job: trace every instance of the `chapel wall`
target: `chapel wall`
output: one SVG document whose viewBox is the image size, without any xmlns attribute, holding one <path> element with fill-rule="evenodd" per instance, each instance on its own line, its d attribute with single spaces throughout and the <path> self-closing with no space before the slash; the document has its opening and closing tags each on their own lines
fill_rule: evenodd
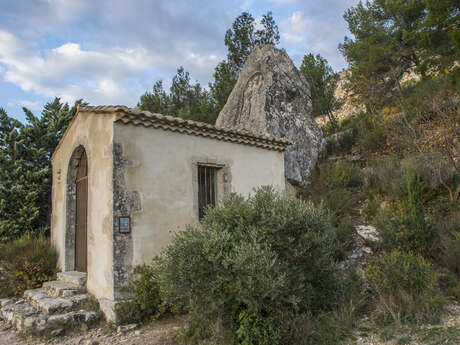
<svg viewBox="0 0 460 345">
<path fill-rule="evenodd" d="M 149 263 L 171 240 L 174 233 L 184 229 L 187 224 L 198 224 L 197 187 L 197 164 L 202 163 L 222 167 L 217 195 L 218 199 L 231 192 L 239 193 L 245 196 L 252 192 L 254 187 L 265 185 L 271 185 L 277 190 L 284 193 L 285 187 L 283 152 L 223 141 L 158 129 L 114 123 L 114 146 L 119 147 L 124 161 L 123 187 L 124 191 L 135 198 L 129 200 L 135 209 L 130 215 L 132 230 L 125 245 L 127 257 L 123 259 L 125 264 L 131 263 L 131 267 L 138 264 Z"/>
<path fill-rule="evenodd" d="M 66 234 L 69 219 L 68 194 L 67 176 L 69 172 L 69 161 L 73 153 L 80 145 L 84 147 L 88 160 L 88 199 L 87 222 L 87 261 L 88 265 L 87 290 L 96 297 L 113 299 L 112 246 L 112 194 L 112 166 L 113 121 L 114 115 L 108 114 L 96 114 L 83 112 L 76 115 L 52 157 L 53 180 L 52 195 L 51 238 L 52 244 L 59 251 L 58 266 L 62 271 L 74 270 L 73 259 L 66 249 L 69 245 L 69 238 Z"/>
</svg>

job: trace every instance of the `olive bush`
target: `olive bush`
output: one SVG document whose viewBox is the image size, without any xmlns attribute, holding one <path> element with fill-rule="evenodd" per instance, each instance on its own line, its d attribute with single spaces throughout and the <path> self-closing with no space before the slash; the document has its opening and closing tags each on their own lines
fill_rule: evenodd
<svg viewBox="0 0 460 345">
<path fill-rule="evenodd" d="M 175 239 L 155 261 L 157 274 L 164 298 L 172 305 L 185 305 L 193 314 L 209 321 L 210 325 L 215 325 L 229 343 L 256 344 L 267 344 L 288 343 L 290 327 L 299 315 L 327 310 L 336 306 L 341 295 L 341 279 L 334 260 L 336 242 L 327 211 L 308 202 L 281 196 L 270 187 L 262 187 L 246 199 L 238 195 L 231 195 L 213 209 L 208 209 L 201 226 L 191 227 L 176 235 Z"/>
</svg>

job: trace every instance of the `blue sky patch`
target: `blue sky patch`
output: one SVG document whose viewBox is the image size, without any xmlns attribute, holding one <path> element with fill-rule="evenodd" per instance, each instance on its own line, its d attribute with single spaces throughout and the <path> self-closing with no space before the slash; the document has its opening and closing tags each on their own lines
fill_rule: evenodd
<svg viewBox="0 0 460 345">
<path fill-rule="evenodd" d="M 23 120 L 23 105 L 38 114 L 45 103 L 57 96 L 70 103 L 81 98 L 93 105 L 118 104 L 135 106 L 140 97 L 157 79 L 170 80 L 180 65 L 191 73 L 191 77 L 205 86 L 211 81 L 214 68 L 227 54 L 223 36 L 234 20 L 242 11 L 249 11 L 256 19 L 271 10 L 280 30 L 281 40 L 279 47 L 285 49 L 298 67 L 305 53 L 318 53 L 326 58 L 335 70 L 346 68 L 346 63 L 336 47 L 348 33 L 343 16 L 345 10 L 357 4 L 359 0 L 269 0 L 265 1 L 245 0 L 204 0 L 200 1 L 180 0 L 131 1 L 113 0 L 30 0 L 26 1 L 0 1 L 0 104 L 10 116 Z"/>
</svg>

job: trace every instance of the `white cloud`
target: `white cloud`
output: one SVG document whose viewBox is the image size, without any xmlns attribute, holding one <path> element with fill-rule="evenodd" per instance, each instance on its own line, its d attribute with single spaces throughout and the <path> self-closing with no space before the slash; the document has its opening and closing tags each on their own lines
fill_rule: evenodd
<svg viewBox="0 0 460 345">
<path fill-rule="evenodd" d="M 128 102 L 132 102 L 130 92 L 123 83 L 130 77 L 146 68 L 146 64 L 128 64 L 123 61 L 131 53 L 124 51 L 111 51 L 105 52 L 82 50 L 79 44 L 67 43 L 53 49 L 42 51 L 34 50 L 9 32 L 1 31 L 0 36 L 0 63 L 4 64 L 5 71 L 4 76 L 7 81 L 15 84 L 25 91 L 32 91 L 37 94 L 46 97 L 61 96 L 67 100 L 73 101 L 78 98 L 84 98 L 92 102 L 100 100 L 111 101 Z"/>
<path fill-rule="evenodd" d="M 198 76 L 208 75 L 210 70 L 212 70 L 218 63 L 220 61 L 225 57 L 220 54 L 214 54 L 206 55 L 198 53 L 189 52 L 186 57 L 185 66 L 192 66 L 194 73 L 192 76 L 194 79 L 196 74 Z"/>
<path fill-rule="evenodd" d="M 43 107 L 43 102 L 39 101 L 31 101 L 25 100 L 21 100 L 17 102 L 21 107 L 25 107 L 29 109 L 34 111 L 38 111 L 42 109 Z"/>
<path fill-rule="evenodd" d="M 336 68 L 346 65 L 337 50 L 337 44 L 343 40 L 346 30 L 342 15 L 345 9 L 359 0 L 332 0 L 310 1 L 286 0 L 233 0 L 229 1 L 201 0 L 199 5 L 192 1 L 182 0 L 157 0 L 153 1 L 133 0 L 128 4 L 122 0 L 80 0 L 76 1 L 58 0 L 0 1 L 0 78 L 8 82 L 0 84 L 6 91 L 3 102 L 12 102 L 19 106 L 22 99 L 43 100 L 58 96 L 67 102 L 82 98 L 93 104 L 107 104 L 111 103 L 135 105 L 141 95 L 158 79 L 163 79 L 166 89 L 170 84 L 170 79 L 181 64 L 190 73 L 193 80 L 198 80 L 204 87 L 211 80 L 213 71 L 218 62 L 225 58 L 224 34 L 234 19 L 244 10 L 257 15 L 255 20 L 260 20 L 259 15 L 271 9 L 280 27 L 281 41 L 280 47 L 285 48 L 293 60 L 298 63 L 306 52 L 320 53 Z M 11 87 L 12 82 L 26 93 Z"/>
<path fill-rule="evenodd" d="M 304 41 L 308 33 L 307 29 L 308 27 L 308 20 L 304 14 L 300 11 L 294 11 L 291 16 L 286 19 L 281 21 L 280 25 L 282 30 L 282 37 L 290 44 L 300 43 L 300 42 Z"/>
<path fill-rule="evenodd" d="M 49 97 L 59 96 L 65 101 L 72 102 L 81 98 L 94 104 L 123 104 L 134 105 L 139 96 L 134 89 L 133 84 L 139 84 L 146 74 L 151 76 L 153 67 L 178 67 L 177 60 L 173 59 L 169 60 L 160 55 L 147 50 L 140 47 L 136 49 L 106 48 L 100 51 L 83 49 L 79 44 L 70 42 L 41 52 L 36 48 L 29 46 L 12 34 L 5 31 L 0 31 L 0 62 L 4 67 L 4 79 L 18 86 L 25 91 L 31 91 L 38 95 Z M 191 66 L 198 75 L 208 73 L 211 66 L 215 66 L 221 57 L 215 54 L 205 55 L 189 51 L 183 63 L 187 67 Z"/>
<path fill-rule="evenodd" d="M 274 3 L 278 5 L 285 5 L 295 3 L 299 0 L 267 0 L 270 2 Z"/>
<path fill-rule="evenodd" d="M 25 107 L 33 111 L 39 111 L 43 109 L 44 102 L 40 101 L 20 100 L 11 100 L 6 103 L 7 107 L 14 108 L 20 108 Z"/>
<path fill-rule="evenodd" d="M 64 22 L 71 20 L 88 8 L 88 4 L 84 1 L 80 0 L 79 1 L 57 0 L 47 0 L 45 1 L 48 5 L 48 8 L 52 11 L 54 18 Z"/>
</svg>

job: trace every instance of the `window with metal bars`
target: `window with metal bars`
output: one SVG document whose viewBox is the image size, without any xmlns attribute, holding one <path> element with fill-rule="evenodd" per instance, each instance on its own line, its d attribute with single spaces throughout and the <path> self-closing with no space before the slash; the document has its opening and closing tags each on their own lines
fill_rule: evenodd
<svg viewBox="0 0 460 345">
<path fill-rule="evenodd" d="M 217 191 L 217 172 L 220 168 L 198 165 L 198 195 L 199 217 L 199 221 L 203 218 L 205 211 L 208 206 L 214 207 L 216 205 Z"/>
</svg>

